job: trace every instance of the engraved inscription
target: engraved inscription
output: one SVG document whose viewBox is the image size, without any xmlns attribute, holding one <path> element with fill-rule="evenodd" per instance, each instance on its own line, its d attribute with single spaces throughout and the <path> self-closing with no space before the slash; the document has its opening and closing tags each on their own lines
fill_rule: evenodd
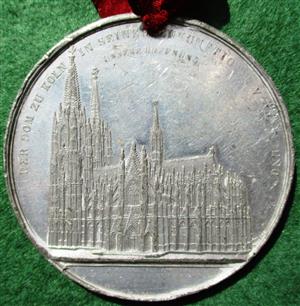
<svg viewBox="0 0 300 306">
<path fill-rule="evenodd" d="M 32 130 L 32 126 L 34 119 L 34 117 L 32 116 L 26 116 L 26 117 L 23 123 L 22 130 L 22 135 L 21 137 L 22 141 L 28 141 L 29 139 L 29 135 Z"/>
<path fill-rule="evenodd" d="M 50 73 L 46 78 L 46 79 L 43 83 L 41 87 L 42 88 L 46 91 L 49 91 L 50 89 L 56 81 L 58 79 L 59 79 L 67 68 L 64 63 L 60 63 L 55 69 L 55 70 Z"/>
<path fill-rule="evenodd" d="M 94 49 L 91 43 L 86 44 L 83 48 L 79 48 L 78 51 L 81 56 L 85 56 L 85 55 L 90 53 L 90 52 L 94 51 Z"/>
<path fill-rule="evenodd" d="M 170 29 L 167 29 L 159 36 L 163 39 L 168 39 L 172 38 L 179 39 L 185 42 L 189 45 L 203 53 L 214 58 L 216 63 L 223 64 L 229 67 L 233 66 L 235 62 L 234 58 L 228 49 L 220 45 L 215 43 L 212 39 L 205 37 L 200 37 L 197 35 L 189 34 L 183 31 Z M 138 29 L 129 27 L 126 29 L 121 31 L 117 31 L 104 36 L 98 39 L 97 44 L 93 47 L 89 45 L 89 51 L 91 51 L 99 46 L 100 47 L 109 44 L 117 44 L 121 41 L 130 39 L 133 40 L 146 36 L 146 32 L 141 31 Z M 151 52 L 154 54 L 163 54 L 168 55 L 168 51 L 162 49 L 160 52 L 158 48 L 153 48 Z M 141 49 L 137 49 L 129 52 L 136 53 L 141 52 Z M 169 50 L 169 52 L 176 52 L 181 53 L 176 50 Z M 79 54 L 83 55 L 81 50 L 79 50 Z M 150 52 L 146 50 L 145 54 Z"/>
<path fill-rule="evenodd" d="M 239 254 L 247 254 L 251 249 L 250 209 L 246 185 L 238 175 L 225 169 L 218 161 L 215 147 L 211 147 L 206 154 L 174 159 L 165 160 L 164 135 L 160 124 L 158 103 L 153 104 L 152 122 L 149 144 L 139 150 L 136 143 L 132 143 L 129 155 L 122 148 L 118 164 L 113 163 L 112 136 L 109 126 L 102 118 L 98 90 L 98 70 L 94 69 L 92 73 L 91 112 L 89 117 L 81 103 L 78 75 L 73 51 L 70 55 L 70 60 L 65 87 L 64 99 L 54 117 L 52 135 L 52 152 L 50 166 L 50 196 L 48 218 L 48 245 L 53 249 L 85 249 L 95 253 L 113 256 L 122 254 L 163 257 L 172 254 L 181 254 L 187 259 L 189 255 L 202 254 L 221 255 L 214 260 L 221 261 L 228 256 L 229 262 Z"/>
<path fill-rule="evenodd" d="M 44 100 L 44 97 L 40 96 L 42 95 L 37 94 L 34 98 L 32 104 L 31 102 L 30 108 L 36 112 L 38 112 L 39 109 L 41 104 Z"/>
<path fill-rule="evenodd" d="M 28 174 L 29 155 L 29 153 L 28 149 L 20 149 L 19 152 L 18 156 L 19 162 L 19 174 Z"/>
<path fill-rule="evenodd" d="M 270 144 L 272 149 L 270 154 L 271 164 L 270 179 L 271 185 L 270 189 L 273 190 L 279 186 L 282 163 L 282 157 L 280 149 L 280 142 L 278 136 L 278 131 L 280 131 L 280 122 L 278 114 L 278 110 L 275 104 L 266 96 L 262 92 L 260 88 L 257 88 L 253 93 L 255 97 L 259 99 L 262 103 L 266 104 L 264 108 L 262 116 L 265 124 L 267 128 L 270 132 L 269 137 Z M 270 202 L 274 200 L 270 198 Z"/>
<path fill-rule="evenodd" d="M 29 171 L 29 153 L 28 144 L 31 132 L 32 132 L 32 125 L 34 121 L 34 116 L 26 116 L 23 121 L 22 123 L 21 134 L 21 140 L 24 144 L 23 148 L 19 150 L 18 154 L 19 174 L 22 175 L 27 175 Z"/>
</svg>

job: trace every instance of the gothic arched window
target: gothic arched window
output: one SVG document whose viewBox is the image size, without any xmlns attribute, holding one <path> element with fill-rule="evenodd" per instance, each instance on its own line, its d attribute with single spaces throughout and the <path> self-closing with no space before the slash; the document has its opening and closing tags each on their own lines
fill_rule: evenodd
<svg viewBox="0 0 300 306">
<path fill-rule="evenodd" d="M 138 184 L 133 180 L 131 181 L 130 181 L 128 185 L 126 194 L 127 196 L 127 205 L 132 206 L 140 205 L 139 204 L 139 193 Z"/>
<path fill-rule="evenodd" d="M 125 248 L 128 250 L 133 250 L 137 249 L 137 234 L 136 230 L 134 226 L 130 226 L 126 232 L 125 237 Z"/>
</svg>

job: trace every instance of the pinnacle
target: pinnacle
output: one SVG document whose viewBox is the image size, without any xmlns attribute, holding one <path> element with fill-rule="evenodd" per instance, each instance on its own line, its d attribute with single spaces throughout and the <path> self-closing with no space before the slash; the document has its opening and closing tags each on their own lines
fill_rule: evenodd
<svg viewBox="0 0 300 306">
<path fill-rule="evenodd" d="M 92 75 L 93 79 L 97 79 L 98 78 L 99 70 L 98 68 L 94 67 L 92 71 Z"/>
<path fill-rule="evenodd" d="M 147 154 L 144 144 L 141 149 L 141 160 L 145 160 L 147 156 Z"/>
<path fill-rule="evenodd" d="M 134 140 L 131 145 L 131 150 L 135 152 L 136 150 L 136 143 Z"/>
<path fill-rule="evenodd" d="M 70 55 L 74 55 L 76 52 L 76 47 L 75 46 L 71 46 L 68 51 Z"/>
<path fill-rule="evenodd" d="M 124 148 L 121 148 L 121 155 L 120 153 L 121 160 L 124 160 L 125 158 L 125 153 Z"/>
</svg>

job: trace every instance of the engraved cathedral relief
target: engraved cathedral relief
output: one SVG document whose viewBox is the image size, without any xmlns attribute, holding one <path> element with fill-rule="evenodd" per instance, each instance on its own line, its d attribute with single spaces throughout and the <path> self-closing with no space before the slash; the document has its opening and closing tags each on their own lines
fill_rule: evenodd
<svg viewBox="0 0 300 306">
<path fill-rule="evenodd" d="M 139 153 L 134 142 L 127 157 L 122 148 L 118 163 L 113 164 L 112 135 L 109 126 L 101 117 L 101 113 L 97 81 L 98 70 L 94 69 L 92 74 L 91 107 L 89 116 L 81 104 L 78 76 L 74 54 L 70 54 L 70 62 L 66 78 L 64 99 L 53 119 L 51 160 L 50 165 L 50 199 L 48 213 L 48 245 L 52 248 L 96 250 L 105 254 L 156 254 L 179 253 L 185 254 L 194 253 L 231 253 L 250 252 L 251 246 L 250 213 L 246 186 L 237 174 L 228 172 L 218 163 L 214 147 L 209 150 L 207 154 L 168 160 L 164 160 L 164 135 L 160 125 L 158 103 L 153 104 L 152 124 L 148 148 L 142 147 Z"/>
</svg>

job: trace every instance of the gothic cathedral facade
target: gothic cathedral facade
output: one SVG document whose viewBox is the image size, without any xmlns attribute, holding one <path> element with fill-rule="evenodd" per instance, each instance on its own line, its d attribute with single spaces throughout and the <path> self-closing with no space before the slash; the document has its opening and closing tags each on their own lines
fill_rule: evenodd
<svg viewBox="0 0 300 306">
<path fill-rule="evenodd" d="M 127 159 L 123 148 L 118 162 L 113 163 L 114 157 L 112 147 L 112 133 L 107 123 L 102 119 L 101 114 L 97 75 L 97 69 L 93 69 L 90 107 L 91 111 L 88 116 L 81 103 L 79 83 L 75 59 L 72 53 L 66 79 L 64 99 L 54 116 L 52 135 L 52 146 L 50 166 L 50 196 L 48 214 L 48 246 L 71 249 L 82 248 L 103 251 L 111 254 L 130 253 L 143 253 L 192 252 L 233 252 L 249 251 L 251 247 L 250 211 L 246 186 L 237 174 L 227 171 L 218 163 L 214 146 L 206 154 L 169 160 L 164 159 L 164 134 L 160 124 L 158 103 L 153 103 L 152 123 L 148 148 L 149 154 L 144 146 L 139 151 L 136 143 L 132 143 Z"/>
</svg>

